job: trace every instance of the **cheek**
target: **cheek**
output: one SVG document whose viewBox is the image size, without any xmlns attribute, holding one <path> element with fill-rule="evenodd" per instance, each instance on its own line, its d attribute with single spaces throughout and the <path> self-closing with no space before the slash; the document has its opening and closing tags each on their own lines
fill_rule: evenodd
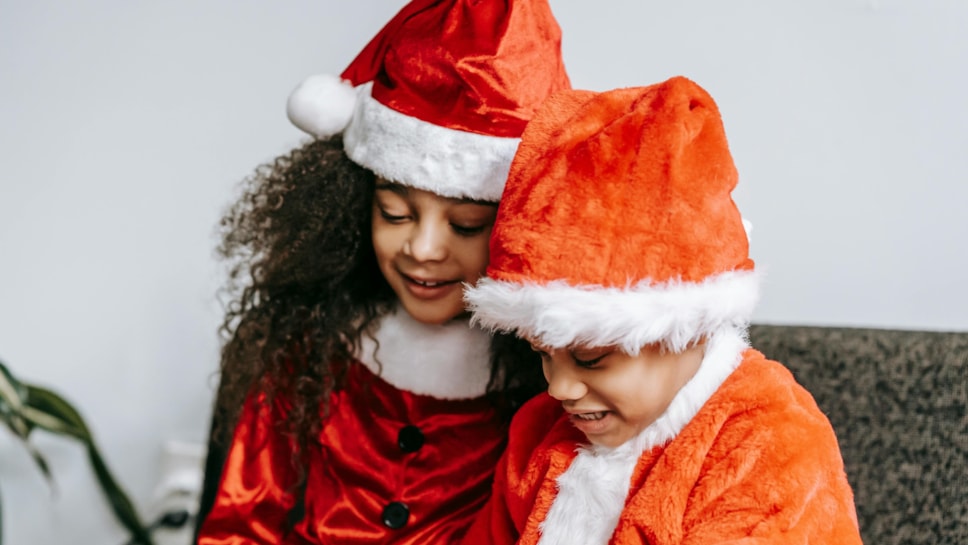
<svg viewBox="0 0 968 545">
<path fill-rule="evenodd" d="M 377 216 L 378 212 L 375 206 L 371 211 L 371 220 L 370 224 L 371 232 L 371 241 L 374 251 L 378 258 L 381 258 L 382 248 L 382 222 L 378 221 Z"/>
<path fill-rule="evenodd" d="M 653 378 L 646 368 L 638 362 L 632 361 L 613 361 L 608 363 L 608 367 L 590 374 L 594 383 L 594 389 L 603 397 L 608 399 L 622 413 L 636 413 L 640 411 L 642 405 L 649 402 L 654 396 L 656 392 L 653 388 Z"/>
<path fill-rule="evenodd" d="M 385 229 L 373 229 L 373 252 L 376 256 L 377 263 L 380 263 L 381 267 L 393 258 L 396 254 L 396 246 L 392 234 Z"/>
<path fill-rule="evenodd" d="M 403 244 L 404 232 L 399 226 L 389 225 L 382 221 L 374 220 L 372 223 L 372 231 L 371 240 L 374 252 L 378 261 L 384 261 L 393 257 L 398 253 Z"/>
<path fill-rule="evenodd" d="M 465 270 L 476 272 L 478 276 L 483 276 L 488 262 L 489 254 L 489 237 L 483 235 L 472 240 L 467 240 L 461 245 L 459 253 Z"/>
<path fill-rule="evenodd" d="M 378 262 L 384 261 L 386 257 L 385 241 L 378 228 L 374 226 L 371 239 L 373 250 Z"/>
<path fill-rule="evenodd" d="M 647 420 L 643 423 L 648 424 L 664 412 L 678 390 L 668 373 L 660 371 L 656 372 L 644 372 L 628 379 L 625 384 L 636 384 L 635 392 L 627 391 L 626 398 L 634 408 L 637 418 Z"/>
</svg>

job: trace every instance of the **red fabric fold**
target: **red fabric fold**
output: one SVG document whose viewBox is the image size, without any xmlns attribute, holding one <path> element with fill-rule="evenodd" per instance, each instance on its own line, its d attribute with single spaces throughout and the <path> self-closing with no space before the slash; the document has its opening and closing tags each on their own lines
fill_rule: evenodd
<svg viewBox="0 0 968 545">
<path fill-rule="evenodd" d="M 498 416 L 485 399 L 450 401 L 412 394 L 389 385 L 360 364 L 351 364 L 345 389 L 332 395 L 330 411 L 319 438 L 320 446 L 314 451 L 307 479 L 305 516 L 288 534 L 285 529 L 286 515 L 295 502 L 290 492 L 294 477 L 288 439 L 272 424 L 283 416 L 286 406 L 282 400 L 267 408 L 250 399 L 241 417 L 223 474 L 217 499 L 200 532 L 199 545 L 284 544 L 342 544 L 392 542 L 396 544 L 451 543 L 460 536 L 483 505 L 490 490 L 493 471 L 504 445 L 505 434 Z M 390 502 L 402 502 L 410 511 L 405 526 L 395 529 L 384 526 L 382 512 Z M 418 427 L 425 441 L 416 452 L 405 452 L 398 443 L 399 430 L 409 425 Z"/>
</svg>

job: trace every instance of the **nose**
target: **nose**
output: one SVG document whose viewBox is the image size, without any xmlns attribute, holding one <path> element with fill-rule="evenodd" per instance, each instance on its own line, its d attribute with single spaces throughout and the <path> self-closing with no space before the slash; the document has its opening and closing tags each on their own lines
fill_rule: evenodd
<svg viewBox="0 0 968 545">
<path fill-rule="evenodd" d="M 587 387 L 576 373 L 573 365 L 565 354 L 559 352 L 544 359 L 543 366 L 543 371 L 548 384 L 548 394 L 559 401 L 570 401 L 581 399 L 587 392 Z"/>
<path fill-rule="evenodd" d="M 431 221 L 415 222 L 403 248 L 404 253 L 417 261 L 443 261 L 447 256 L 447 238 L 446 227 Z"/>
</svg>

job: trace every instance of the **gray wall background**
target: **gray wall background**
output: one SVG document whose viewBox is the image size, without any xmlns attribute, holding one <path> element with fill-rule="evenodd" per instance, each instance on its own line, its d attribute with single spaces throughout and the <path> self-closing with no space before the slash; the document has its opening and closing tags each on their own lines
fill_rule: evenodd
<svg viewBox="0 0 968 545">
<path fill-rule="evenodd" d="M 158 509 L 163 445 L 171 440 L 201 443 L 206 433 L 217 359 L 218 287 L 222 273 L 213 256 L 215 226 L 239 181 L 257 165 L 298 144 L 303 137 L 285 118 L 283 103 L 294 85 L 311 73 L 340 71 L 404 0 L 331 1 L 171 0 L 164 2 L 0 0 L 0 358 L 24 379 L 53 387 L 75 402 L 89 421 L 110 463 L 146 517 Z M 564 33 L 564 54 L 575 86 L 597 90 L 652 83 L 682 73 L 709 89 L 720 105 L 742 181 L 734 196 L 753 226 L 752 255 L 768 274 L 756 320 L 761 323 L 833 325 L 968 331 L 968 293 L 965 288 L 968 182 L 968 36 L 968 3 L 951 0 L 760 0 L 661 2 L 642 0 L 551 0 Z M 125 537 L 100 497 L 80 447 L 39 433 L 35 443 L 49 457 L 58 487 L 53 495 L 21 446 L 0 431 L 0 486 L 3 496 L 5 538 L 9 544 L 122 543 Z"/>
</svg>

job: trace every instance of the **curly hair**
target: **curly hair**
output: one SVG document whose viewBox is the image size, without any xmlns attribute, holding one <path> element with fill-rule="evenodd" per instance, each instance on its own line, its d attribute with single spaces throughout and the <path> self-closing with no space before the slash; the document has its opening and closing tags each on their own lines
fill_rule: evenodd
<svg viewBox="0 0 968 545">
<path fill-rule="evenodd" d="M 320 408 L 326 409 L 331 392 L 342 387 L 344 375 L 332 362 L 351 360 L 363 331 L 377 318 L 391 309 L 397 298 L 377 267 L 371 240 L 371 210 L 376 175 L 346 157 L 340 136 L 326 140 L 314 140 L 260 167 L 243 182 L 242 195 L 222 218 L 219 254 L 229 264 L 226 313 L 220 330 L 223 336 L 215 438 L 226 445 L 247 396 L 264 393 L 267 403 L 282 395 L 290 409 L 285 423 L 280 424 L 296 445 L 309 445 L 321 428 Z M 536 356 L 525 342 L 508 335 L 493 336 L 488 395 L 506 420 L 523 402 L 545 387 Z M 304 470 L 306 452 L 295 452 L 294 463 Z"/>
</svg>

